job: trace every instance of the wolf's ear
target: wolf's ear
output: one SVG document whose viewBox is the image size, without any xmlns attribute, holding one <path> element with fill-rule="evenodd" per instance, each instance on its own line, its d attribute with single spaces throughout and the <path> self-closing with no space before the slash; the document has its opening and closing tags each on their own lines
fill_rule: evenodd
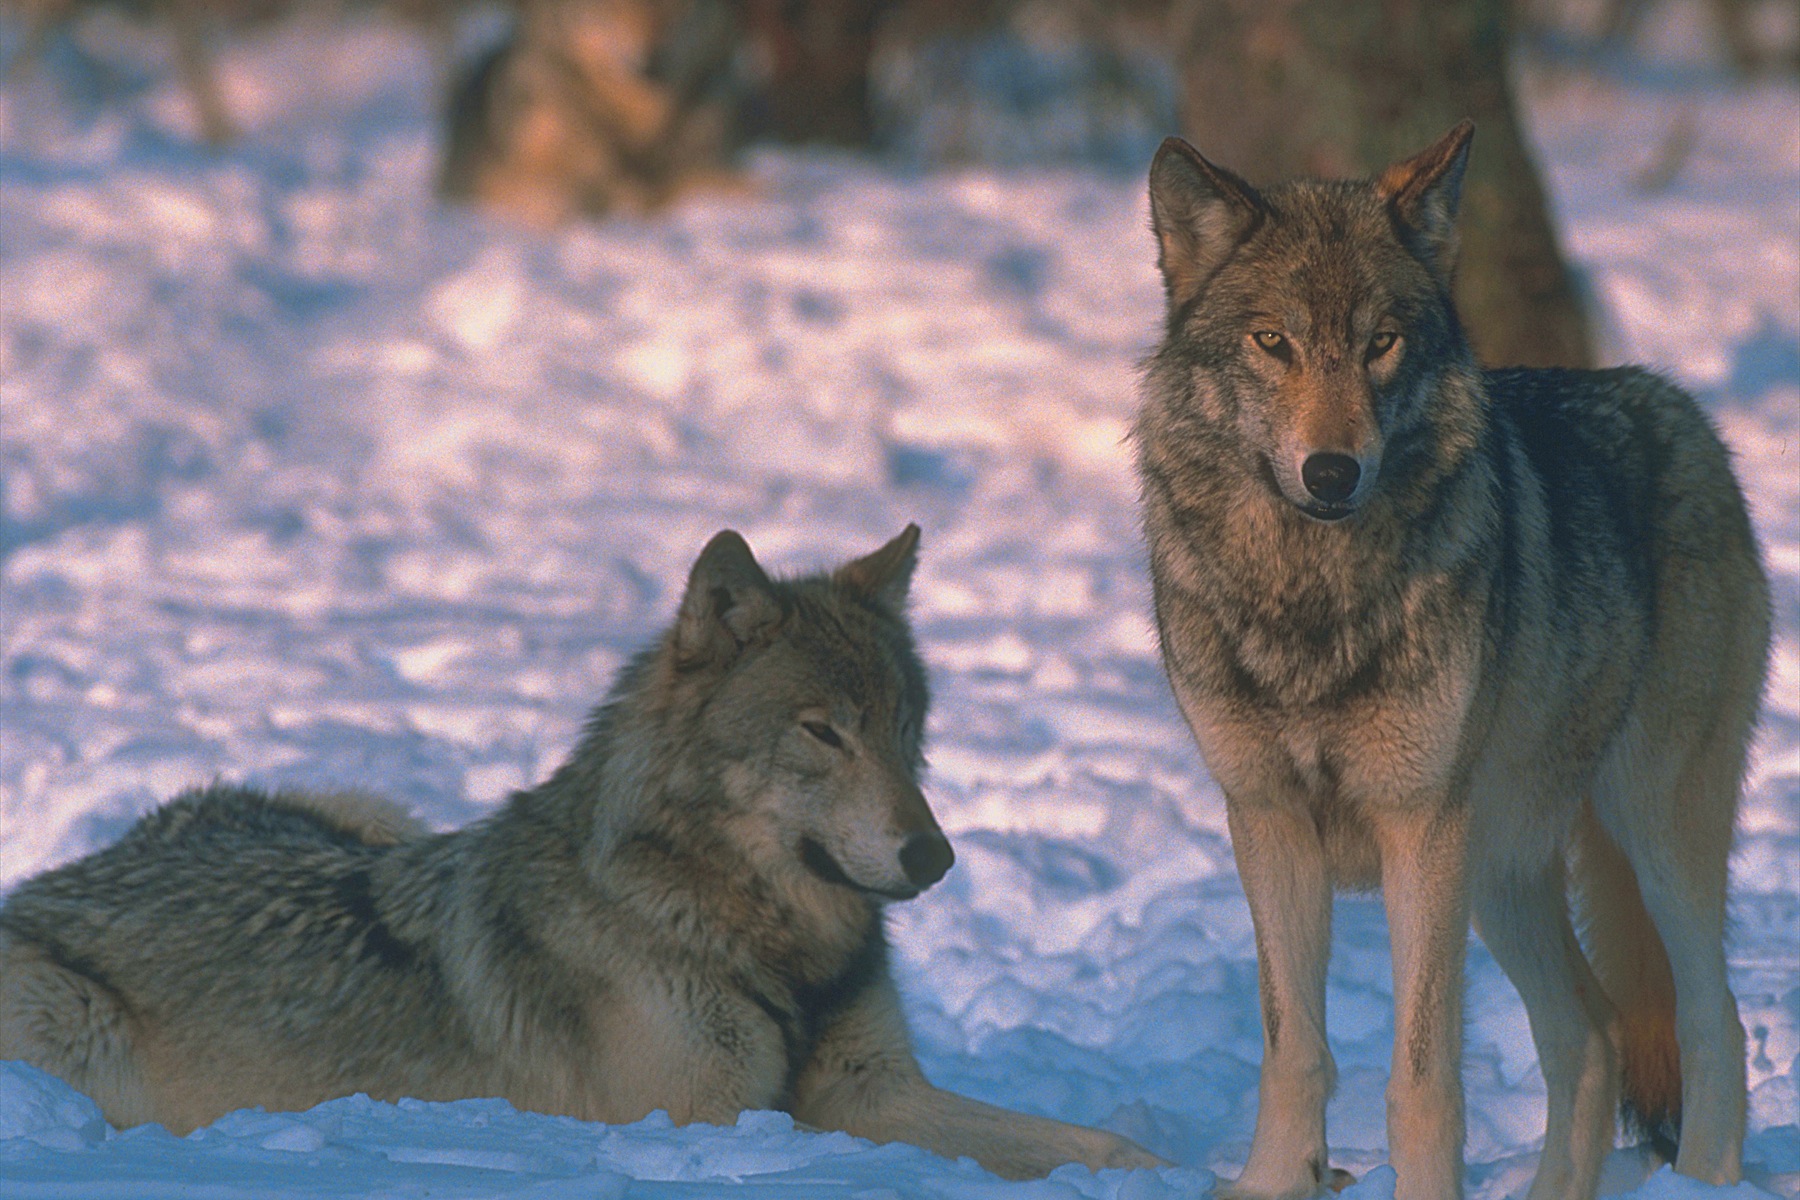
<svg viewBox="0 0 1800 1200">
<path fill-rule="evenodd" d="M 1162 143 L 1150 167 L 1149 192 L 1153 230 L 1159 242 L 1158 264 L 1163 276 L 1171 314 L 1190 302 L 1230 253 L 1243 243 L 1268 214 L 1267 206 L 1255 189 L 1240 177 L 1207 161 L 1187 141 L 1171 136 Z"/>
<path fill-rule="evenodd" d="M 900 534 L 873 553 L 845 564 L 834 573 L 833 579 L 841 585 L 868 596 L 896 615 L 904 611 L 911 578 L 916 565 L 916 554 L 920 533 L 917 524 L 909 524 Z"/>
<path fill-rule="evenodd" d="M 1466 118 L 1428 148 L 1413 157 L 1387 167 L 1375 180 L 1375 189 L 1404 228 L 1414 236 L 1414 249 L 1448 281 L 1454 267 L 1457 251 L 1456 219 L 1462 181 L 1475 125 Z"/>
<path fill-rule="evenodd" d="M 736 531 L 724 530 L 710 540 L 693 567 L 675 627 L 674 644 L 682 666 L 695 666 L 710 661 L 732 660 L 745 646 L 767 640 L 782 621 L 782 607 L 771 582 L 754 558 L 745 540 Z"/>
</svg>

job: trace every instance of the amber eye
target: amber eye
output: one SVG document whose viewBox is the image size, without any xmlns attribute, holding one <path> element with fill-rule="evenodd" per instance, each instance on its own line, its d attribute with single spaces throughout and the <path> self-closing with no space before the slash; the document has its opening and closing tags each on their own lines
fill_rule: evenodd
<svg viewBox="0 0 1800 1200">
<path fill-rule="evenodd" d="M 1270 330 L 1260 330 L 1252 333 L 1251 339 L 1259 349 L 1285 363 L 1291 362 L 1292 354 L 1288 340 L 1284 334 Z"/>
<path fill-rule="evenodd" d="M 813 737 L 824 744 L 835 749 L 840 749 L 844 746 L 841 737 L 833 727 L 823 722 L 810 721 L 802 723 L 802 727 Z"/>
<path fill-rule="evenodd" d="M 1395 331 L 1379 331 L 1370 339 L 1367 358 L 1371 361 L 1383 357 L 1396 345 L 1400 337 Z"/>
</svg>

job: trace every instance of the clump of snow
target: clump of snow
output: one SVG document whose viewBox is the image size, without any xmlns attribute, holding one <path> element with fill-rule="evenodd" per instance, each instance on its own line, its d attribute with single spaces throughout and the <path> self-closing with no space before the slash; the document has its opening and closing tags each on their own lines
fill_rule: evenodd
<svg viewBox="0 0 1800 1200">
<path fill-rule="evenodd" d="M 498 1100 L 380 1103 L 360 1095 L 327 1102 L 303 1113 L 236 1112 L 179 1140 L 153 1125 L 110 1135 L 103 1159 L 81 1152 L 109 1135 L 92 1104 L 56 1079 L 18 1063 L 0 1064 L 0 1154 L 10 1197 L 69 1194 L 72 1187 L 91 1199 L 164 1187 L 186 1194 L 259 1196 L 294 1179 L 313 1195 L 519 1196 L 603 1200 L 697 1197 L 741 1186 L 777 1200 L 824 1196 L 981 1198 L 1005 1193 L 1037 1200 L 1170 1200 L 1206 1194 L 1213 1180 L 1208 1172 L 1185 1169 L 1128 1172 L 1063 1169 L 1041 1182 L 1004 1186 L 969 1160 L 951 1163 L 906 1145 L 875 1146 L 847 1135 L 803 1132 L 784 1113 L 744 1112 L 734 1126 L 676 1126 L 660 1111 L 632 1125 L 610 1127 L 519 1111 Z"/>
<path fill-rule="evenodd" d="M 105 1140 L 109 1131 L 96 1103 L 53 1077 L 21 1061 L 0 1061 L 0 1146 L 20 1140 L 49 1151 L 77 1152 Z"/>
<path fill-rule="evenodd" d="M 0 1149 L 9 1197 L 205 1186 L 226 1199 L 277 1192 L 697 1196 L 740 1182 L 760 1196 L 1197 1197 L 1243 1165 L 1261 1056 L 1253 941 L 1217 794 L 1168 695 L 1154 646 L 1128 447 L 1137 360 L 1156 336 L 1161 302 L 1140 181 L 1064 167 L 910 173 L 829 153 L 761 153 L 747 167 L 753 193 L 646 219 L 537 234 L 434 204 L 429 191 L 437 135 L 421 45 L 391 25 L 311 23 L 223 43 L 222 67 L 249 134 L 216 155 L 183 140 L 183 100 L 156 51 L 109 17 L 0 90 L 0 888 L 105 844 L 172 791 L 216 776 L 282 786 L 363 787 L 401 798 L 438 828 L 465 823 L 556 765 L 624 658 L 669 619 L 692 556 L 719 527 L 737 527 L 775 569 L 811 569 L 869 550 L 914 520 L 925 529 L 913 614 L 935 684 L 929 795 L 960 856 L 943 884 L 890 912 L 897 967 L 923 1064 L 935 1082 L 992 1102 L 1123 1131 L 1185 1167 L 1138 1175 L 1069 1169 L 1017 1186 L 915 1150 L 796 1130 L 778 1114 L 746 1114 L 734 1128 L 588 1125 L 481 1102 L 385 1105 L 350 1097 L 302 1114 L 238 1113 L 183 1140 L 149 1127 L 107 1135 L 83 1100 L 28 1067 L 0 1067 Z M 1528 78 L 1531 115 L 1564 232 L 1616 355 L 1667 369 L 1699 394 L 1734 447 L 1775 585 L 1776 661 L 1734 857 L 1730 974 L 1750 1038 L 1750 1184 L 1733 1192 L 1660 1175 L 1634 1150 L 1608 1161 L 1609 1194 L 1689 1197 L 1800 1193 L 1800 469 L 1800 141 L 1800 87 L 1623 81 L 1548 71 Z M 1363 1177 L 1352 1195 L 1389 1196 L 1382 1100 L 1393 1033 L 1390 964 L 1380 903 L 1340 901 L 1327 999 L 1341 1082 L 1330 1112 L 1334 1161 Z M 1522 1194 L 1544 1129 L 1543 1087 L 1518 996 L 1477 943 L 1470 948 L 1466 1042 L 1471 1200 Z M 1695 148 L 1662 192 L 1632 186 L 1677 117 L 1692 122 Z M 105 104 L 82 89 L 99 77 L 139 82 Z"/>
<path fill-rule="evenodd" d="M 1656 1171 L 1634 1194 L 1640 1200 L 1760 1200 L 1769 1194 L 1752 1183 L 1743 1183 L 1730 1187 L 1711 1187 L 1674 1173 L 1672 1168 L 1665 1165 Z"/>
</svg>

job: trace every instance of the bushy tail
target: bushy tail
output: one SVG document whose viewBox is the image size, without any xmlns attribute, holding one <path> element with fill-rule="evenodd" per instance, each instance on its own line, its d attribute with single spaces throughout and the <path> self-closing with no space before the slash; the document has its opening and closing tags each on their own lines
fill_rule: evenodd
<svg viewBox="0 0 1800 1200">
<path fill-rule="evenodd" d="M 1681 1076 L 1676 1035 L 1674 982 L 1666 951 L 1645 907 L 1633 866 L 1587 808 L 1577 826 L 1570 866 L 1575 901 L 1584 929 L 1583 945 L 1605 993 L 1619 1013 L 1622 1088 L 1621 1119 L 1628 1133 L 1649 1144 L 1669 1162 L 1675 1159 L 1681 1120 Z"/>
</svg>

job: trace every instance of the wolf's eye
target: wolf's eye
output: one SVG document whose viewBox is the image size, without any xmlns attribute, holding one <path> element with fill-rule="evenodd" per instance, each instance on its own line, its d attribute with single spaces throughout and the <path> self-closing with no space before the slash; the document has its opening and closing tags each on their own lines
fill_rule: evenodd
<svg viewBox="0 0 1800 1200">
<path fill-rule="evenodd" d="M 1273 331 L 1263 330 L 1252 333 L 1252 337 L 1256 345 L 1266 352 L 1279 357 L 1286 357 L 1286 339 L 1283 334 Z"/>
<path fill-rule="evenodd" d="M 1393 331 L 1380 331 L 1373 335 L 1369 343 L 1367 355 L 1368 361 L 1373 361 L 1386 355 L 1397 343 L 1400 335 Z"/>
<path fill-rule="evenodd" d="M 802 727 L 813 737 L 828 746 L 835 749 L 840 749 L 844 746 L 841 737 L 833 727 L 826 723 L 814 721 L 802 722 Z"/>
</svg>

